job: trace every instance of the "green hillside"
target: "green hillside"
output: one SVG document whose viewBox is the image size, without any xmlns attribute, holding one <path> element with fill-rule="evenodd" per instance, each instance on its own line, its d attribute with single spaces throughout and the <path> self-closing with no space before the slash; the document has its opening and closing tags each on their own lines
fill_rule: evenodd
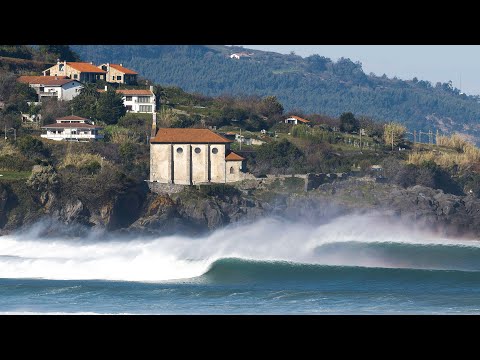
<svg viewBox="0 0 480 360">
<path fill-rule="evenodd" d="M 72 47 L 85 61 L 121 63 L 138 71 L 142 76 L 164 85 L 177 85 L 188 91 L 214 96 L 221 95 L 257 94 L 261 96 L 276 95 L 287 110 L 300 110 L 306 113 L 317 113 L 335 116 L 347 111 L 381 120 L 393 120 L 405 123 L 410 130 L 439 130 L 446 133 L 456 131 L 472 135 L 480 140 L 480 130 L 478 123 L 480 116 L 479 97 L 462 94 L 449 83 L 432 84 L 428 81 L 413 79 L 407 81 L 364 73 L 360 63 L 343 58 L 335 62 L 328 58 L 317 55 L 306 57 L 215 45 L 202 46 L 104 45 L 76 45 Z M 251 59 L 231 60 L 227 55 L 240 51 L 246 51 L 253 54 Z"/>
</svg>

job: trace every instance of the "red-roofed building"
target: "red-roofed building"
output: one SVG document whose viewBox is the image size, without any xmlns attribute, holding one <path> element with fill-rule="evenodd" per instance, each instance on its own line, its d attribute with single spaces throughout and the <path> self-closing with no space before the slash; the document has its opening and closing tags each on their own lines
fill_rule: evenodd
<svg viewBox="0 0 480 360">
<path fill-rule="evenodd" d="M 42 134 L 41 137 L 48 139 L 59 141 L 86 141 L 102 139 L 104 135 L 97 133 L 104 128 L 97 126 L 89 121 L 88 119 L 73 115 L 55 119 L 56 123 L 43 126 L 42 129 L 46 129 L 46 134 Z"/>
<path fill-rule="evenodd" d="M 230 145 L 232 141 L 208 129 L 172 128 L 160 128 L 150 140 L 150 182 L 169 184 L 191 185 L 213 183 L 226 183 L 239 181 L 245 178 L 245 158 L 230 150 Z"/>
<path fill-rule="evenodd" d="M 101 69 L 107 72 L 106 77 L 106 81 L 110 83 L 119 83 L 128 85 L 137 83 L 137 77 L 138 73 L 134 71 L 127 68 L 123 67 L 123 64 L 116 64 L 107 63 L 97 66 Z"/>
<path fill-rule="evenodd" d="M 291 116 L 284 120 L 286 124 L 291 124 L 298 125 L 299 123 L 307 125 L 311 122 L 310 121 L 297 116 Z"/>
<path fill-rule="evenodd" d="M 55 97 L 59 100 L 71 100 L 80 93 L 83 86 L 79 81 L 68 78 L 64 76 L 20 76 L 17 81 L 27 84 L 35 90 L 38 96 L 38 101 L 41 102 L 47 98 Z"/>
<path fill-rule="evenodd" d="M 141 113 L 154 113 L 156 110 L 156 97 L 153 91 L 153 86 L 150 86 L 150 89 L 117 89 L 116 92 L 122 95 L 123 102 L 128 112 Z M 109 86 L 105 86 L 105 90 L 97 90 L 101 92 L 107 91 L 108 87 Z"/>
<path fill-rule="evenodd" d="M 95 82 L 98 80 L 105 80 L 107 72 L 99 68 L 92 63 L 82 62 L 68 62 L 64 61 L 62 62 L 58 61 L 57 64 L 43 71 L 44 76 L 67 76 L 68 78 L 82 82 Z"/>
</svg>

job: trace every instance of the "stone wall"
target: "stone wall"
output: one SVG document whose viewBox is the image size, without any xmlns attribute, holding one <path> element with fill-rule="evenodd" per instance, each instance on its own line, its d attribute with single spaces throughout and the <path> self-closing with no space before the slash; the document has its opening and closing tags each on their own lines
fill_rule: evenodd
<svg viewBox="0 0 480 360">
<path fill-rule="evenodd" d="M 159 194 L 171 194 L 180 192 L 184 189 L 185 185 L 172 184 L 168 184 L 156 182 L 147 182 L 149 188 L 151 192 Z"/>
</svg>

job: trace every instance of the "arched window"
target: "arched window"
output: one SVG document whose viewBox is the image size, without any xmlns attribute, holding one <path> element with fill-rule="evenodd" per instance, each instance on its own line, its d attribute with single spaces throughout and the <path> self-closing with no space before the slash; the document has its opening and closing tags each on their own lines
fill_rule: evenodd
<svg viewBox="0 0 480 360">
<path fill-rule="evenodd" d="M 234 167 L 232 167 L 234 166 L 230 167 L 230 174 L 234 174 Z"/>
</svg>

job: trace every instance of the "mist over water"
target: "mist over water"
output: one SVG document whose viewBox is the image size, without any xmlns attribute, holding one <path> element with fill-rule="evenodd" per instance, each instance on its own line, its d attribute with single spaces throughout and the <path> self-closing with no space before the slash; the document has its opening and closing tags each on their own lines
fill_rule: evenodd
<svg viewBox="0 0 480 360">
<path fill-rule="evenodd" d="M 253 224 L 233 225 L 216 231 L 205 237 L 193 238 L 182 236 L 170 236 L 154 238 L 130 237 L 125 236 L 114 238 L 110 235 L 92 232 L 81 238 L 56 237 L 52 238 L 41 237 L 45 227 L 41 223 L 27 231 L 0 238 L 0 278 L 9 279 L 29 278 L 63 280 L 109 280 L 147 282 L 157 282 L 197 278 L 218 268 L 218 262 L 230 258 L 260 262 L 285 262 L 295 264 L 389 268 L 480 271 L 480 241 L 464 241 L 440 238 L 432 233 L 407 228 L 401 224 L 376 216 L 362 216 L 339 217 L 326 224 L 318 225 L 295 223 L 278 219 L 262 219 Z"/>
</svg>

